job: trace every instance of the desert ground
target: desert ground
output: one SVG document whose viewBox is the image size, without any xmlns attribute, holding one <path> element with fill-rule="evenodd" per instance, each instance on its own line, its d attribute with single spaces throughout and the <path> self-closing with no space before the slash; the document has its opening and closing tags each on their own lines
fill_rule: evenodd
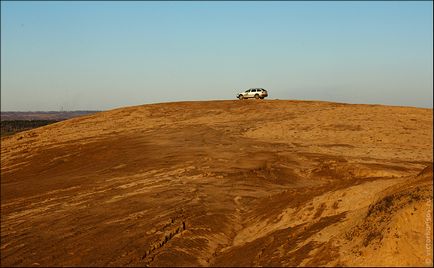
<svg viewBox="0 0 434 268">
<path fill-rule="evenodd" d="M 1 138 L 1 266 L 375 266 L 432 266 L 433 134 L 433 109 L 376 105 L 363 105 L 310 101 L 272 100 L 233 100 L 165 103 L 128 107 L 75 118 Z"/>
</svg>

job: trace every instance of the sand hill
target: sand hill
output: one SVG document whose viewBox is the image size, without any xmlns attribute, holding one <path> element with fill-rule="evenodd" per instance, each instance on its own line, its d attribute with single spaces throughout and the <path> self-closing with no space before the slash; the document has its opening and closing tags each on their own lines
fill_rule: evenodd
<svg viewBox="0 0 434 268">
<path fill-rule="evenodd" d="M 261 100 L 239 101 L 179 102 L 128 107 L 76 118 L 17 134 L 1 139 L 1 266 L 321 266 L 374 266 L 432 266 L 432 215 L 433 109 L 371 105 L 354 105 L 324 102 Z"/>
</svg>

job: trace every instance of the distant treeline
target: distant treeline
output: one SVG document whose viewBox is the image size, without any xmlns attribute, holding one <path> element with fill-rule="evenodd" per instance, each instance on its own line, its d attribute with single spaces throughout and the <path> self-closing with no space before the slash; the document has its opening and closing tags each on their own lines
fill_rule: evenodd
<svg viewBox="0 0 434 268">
<path fill-rule="evenodd" d="M 4 136 L 11 135 L 15 133 L 35 128 L 54 123 L 59 122 L 59 120 L 3 120 L 5 121 L 1 121 L 1 134 L 2 138 Z"/>
<path fill-rule="evenodd" d="M 1 111 L 0 116 L 1 114 L 1 121 L 11 120 L 62 120 L 69 119 L 75 117 L 91 114 L 99 112 L 100 111 L 57 111 L 59 112 L 53 111 L 49 111 L 43 112 L 45 111 L 31 112 L 19 112 L 5 111 Z"/>
</svg>

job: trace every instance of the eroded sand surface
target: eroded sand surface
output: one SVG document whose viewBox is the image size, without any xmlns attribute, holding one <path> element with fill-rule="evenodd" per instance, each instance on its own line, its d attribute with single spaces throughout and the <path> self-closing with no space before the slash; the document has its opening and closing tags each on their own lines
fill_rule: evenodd
<svg viewBox="0 0 434 268">
<path fill-rule="evenodd" d="M 432 184 L 433 140 L 432 109 L 370 105 L 351 105 L 323 102 L 260 100 L 240 101 L 180 102 L 129 107 L 77 118 L 3 138 L 1 142 L 1 266 L 250 266 L 387 265 L 432 266 Z"/>
</svg>

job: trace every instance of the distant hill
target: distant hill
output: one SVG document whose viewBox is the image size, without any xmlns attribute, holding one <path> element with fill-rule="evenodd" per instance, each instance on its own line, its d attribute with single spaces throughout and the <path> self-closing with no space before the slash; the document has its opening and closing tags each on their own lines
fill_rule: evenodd
<svg viewBox="0 0 434 268">
<path fill-rule="evenodd" d="M 1 113 L 1 121 L 12 120 L 54 120 L 58 121 L 72 118 L 85 115 L 100 112 L 98 111 L 47 111 L 25 112 L 16 112 L 6 111 Z"/>
</svg>

